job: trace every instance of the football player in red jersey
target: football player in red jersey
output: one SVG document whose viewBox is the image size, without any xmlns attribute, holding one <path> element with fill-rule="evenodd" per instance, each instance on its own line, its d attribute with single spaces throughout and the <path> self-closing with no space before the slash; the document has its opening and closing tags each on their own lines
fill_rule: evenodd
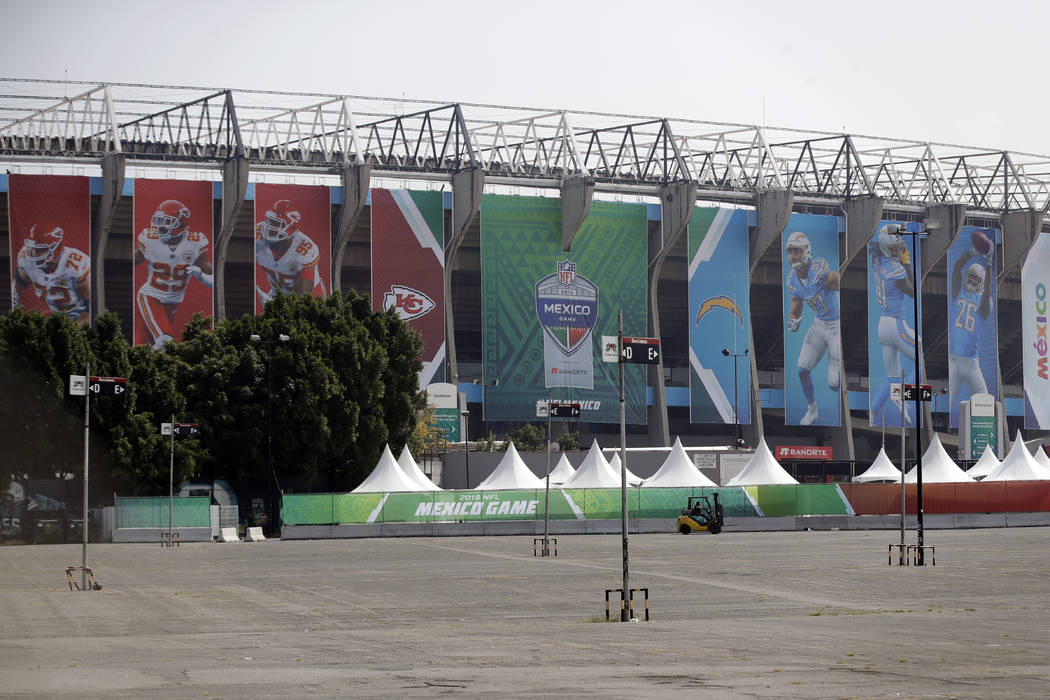
<svg viewBox="0 0 1050 700">
<path fill-rule="evenodd" d="M 37 223 L 32 226 L 18 255 L 16 273 L 14 277 L 13 304 L 17 307 L 23 304 L 23 292 L 30 288 L 39 299 L 43 301 L 51 312 L 63 314 L 79 324 L 89 323 L 90 317 L 90 257 L 83 252 L 64 243 L 64 230 L 60 225 L 49 223 Z"/>
<path fill-rule="evenodd" d="M 268 291 L 256 285 L 259 302 L 262 307 L 277 293 L 312 294 L 316 292 L 324 295 L 323 282 L 318 269 L 320 251 L 314 243 L 299 227 L 302 215 L 289 199 L 276 200 L 270 209 L 266 211 L 264 219 L 256 223 L 256 240 L 255 249 L 256 261 L 265 271 L 269 285 Z"/>
</svg>

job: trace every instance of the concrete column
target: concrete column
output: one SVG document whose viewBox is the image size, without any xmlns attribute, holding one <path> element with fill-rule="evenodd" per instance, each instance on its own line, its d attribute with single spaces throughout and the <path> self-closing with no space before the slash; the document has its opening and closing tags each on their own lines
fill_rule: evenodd
<svg viewBox="0 0 1050 700">
<path fill-rule="evenodd" d="M 344 165 L 340 171 L 343 191 L 343 202 L 338 211 L 332 259 L 331 284 L 333 291 L 341 291 L 341 273 L 344 255 L 355 225 L 356 221 L 363 209 L 368 195 L 370 183 L 370 164 L 358 164 L 354 165 Z"/>
<path fill-rule="evenodd" d="M 571 175 L 563 178 L 561 186 L 562 226 L 562 241 L 563 251 L 569 251 L 573 240 L 575 236 L 589 212 L 596 180 L 592 176 Z"/>
<path fill-rule="evenodd" d="M 864 250 L 868 241 L 877 232 L 882 215 L 884 199 L 874 196 L 865 196 L 844 200 L 842 207 L 846 220 L 845 240 L 843 241 L 844 259 L 839 272 L 844 272 L 849 263 Z"/>
<path fill-rule="evenodd" d="M 695 209 L 697 186 L 695 182 L 686 181 L 665 184 L 660 188 L 661 216 L 661 245 L 648 264 L 648 280 L 649 298 L 647 311 L 649 319 L 649 327 L 653 337 L 661 337 L 659 316 L 658 287 L 663 265 L 667 255 L 686 231 Z M 650 445 L 670 447 L 663 359 L 663 353 L 658 364 L 649 368 L 649 382 L 653 389 L 653 407 L 648 423 Z"/>
<path fill-rule="evenodd" d="M 1003 264 L 998 274 L 998 279 L 1000 283 L 1004 281 L 1008 273 L 1021 264 L 1022 260 L 1034 243 L 1042 229 L 1042 216 L 1040 210 L 1030 209 L 1003 212 L 1000 216 L 1000 222 L 1003 234 Z"/>
<path fill-rule="evenodd" d="M 225 300 L 225 266 L 228 247 L 233 234 L 237 218 L 245 200 L 249 174 L 249 164 L 242 148 L 238 147 L 236 154 L 223 163 L 222 225 L 215 247 L 214 272 L 214 292 L 216 296 L 216 318 L 223 321 L 226 317 Z"/>
<path fill-rule="evenodd" d="M 92 324 L 98 315 L 106 310 L 105 289 L 105 252 L 114 216 L 122 195 L 125 177 L 126 156 L 118 153 L 106 153 L 102 160 L 102 194 L 97 211 L 91 246 L 91 306 L 90 313 Z"/>
<path fill-rule="evenodd" d="M 924 224 L 929 234 L 923 245 L 921 258 L 923 262 L 922 278 L 925 279 L 934 266 L 946 255 L 948 249 L 960 234 L 965 221 L 967 207 L 963 204 L 939 204 L 928 207 Z"/>
<path fill-rule="evenodd" d="M 792 211 L 793 201 L 793 192 L 789 190 L 760 190 L 755 193 L 755 201 L 757 224 L 751 235 L 749 250 L 750 258 L 750 272 L 752 277 L 758 266 L 759 261 L 769 247 L 778 241 L 788 223 Z M 751 372 L 752 422 L 755 436 L 760 437 L 764 436 L 764 426 L 759 388 L 756 353 L 754 349 L 753 320 L 748 325 L 748 342 Z M 750 294 L 750 284 L 746 293 Z"/>
<path fill-rule="evenodd" d="M 453 208 L 452 212 L 453 228 L 451 237 L 445 250 L 444 289 L 445 298 L 446 354 L 448 362 L 450 381 L 458 384 L 459 377 L 455 341 L 453 308 L 451 289 L 451 279 L 454 260 L 467 231 L 480 209 L 484 183 L 484 170 L 479 167 L 471 167 L 459 171 L 452 176 L 452 192 Z"/>
</svg>

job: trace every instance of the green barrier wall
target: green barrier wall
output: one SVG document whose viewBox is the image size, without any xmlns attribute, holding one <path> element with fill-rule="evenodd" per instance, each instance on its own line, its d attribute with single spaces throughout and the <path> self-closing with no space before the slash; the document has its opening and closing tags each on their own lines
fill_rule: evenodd
<svg viewBox="0 0 1050 700">
<path fill-rule="evenodd" d="M 283 496 L 283 523 L 290 525 L 322 525 L 403 522 L 458 522 L 524 520 L 542 520 L 544 516 L 545 491 L 538 490 L 462 491 L 343 494 L 287 494 Z M 631 488 L 628 492 L 628 513 L 630 518 L 676 518 L 687 506 L 689 497 L 718 492 L 727 517 L 794 515 L 846 515 L 851 511 L 836 485 L 814 484 L 794 486 L 766 486 L 739 488 Z M 550 519 L 620 519 L 622 492 L 617 489 L 550 489 Z"/>
<path fill-rule="evenodd" d="M 115 501 L 115 520 L 117 529 L 132 528 L 166 528 L 169 524 L 169 497 L 118 497 Z M 170 499 L 171 513 L 171 523 L 173 527 L 210 527 L 210 498 L 197 496 Z"/>
</svg>

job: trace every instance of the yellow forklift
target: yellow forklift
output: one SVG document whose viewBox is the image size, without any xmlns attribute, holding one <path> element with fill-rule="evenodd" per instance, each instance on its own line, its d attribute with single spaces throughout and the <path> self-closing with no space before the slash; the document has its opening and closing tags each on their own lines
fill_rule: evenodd
<svg viewBox="0 0 1050 700">
<path fill-rule="evenodd" d="M 677 521 L 678 531 L 682 534 L 688 534 L 699 531 L 707 531 L 713 534 L 718 534 L 722 531 L 724 523 L 723 508 L 719 500 L 719 495 L 716 491 L 709 496 L 691 496 L 688 500 L 688 508 L 683 510 Z"/>
</svg>

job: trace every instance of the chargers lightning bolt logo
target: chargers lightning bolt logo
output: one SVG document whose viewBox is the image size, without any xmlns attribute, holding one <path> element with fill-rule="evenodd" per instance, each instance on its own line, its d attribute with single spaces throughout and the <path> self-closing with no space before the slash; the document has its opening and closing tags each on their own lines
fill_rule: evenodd
<svg viewBox="0 0 1050 700">
<path fill-rule="evenodd" d="M 735 315 L 739 323 L 743 326 L 742 313 L 734 300 L 724 295 L 720 295 L 706 299 L 700 304 L 695 321 L 695 325 L 698 326 L 702 318 L 711 312 L 721 309 Z"/>
</svg>

